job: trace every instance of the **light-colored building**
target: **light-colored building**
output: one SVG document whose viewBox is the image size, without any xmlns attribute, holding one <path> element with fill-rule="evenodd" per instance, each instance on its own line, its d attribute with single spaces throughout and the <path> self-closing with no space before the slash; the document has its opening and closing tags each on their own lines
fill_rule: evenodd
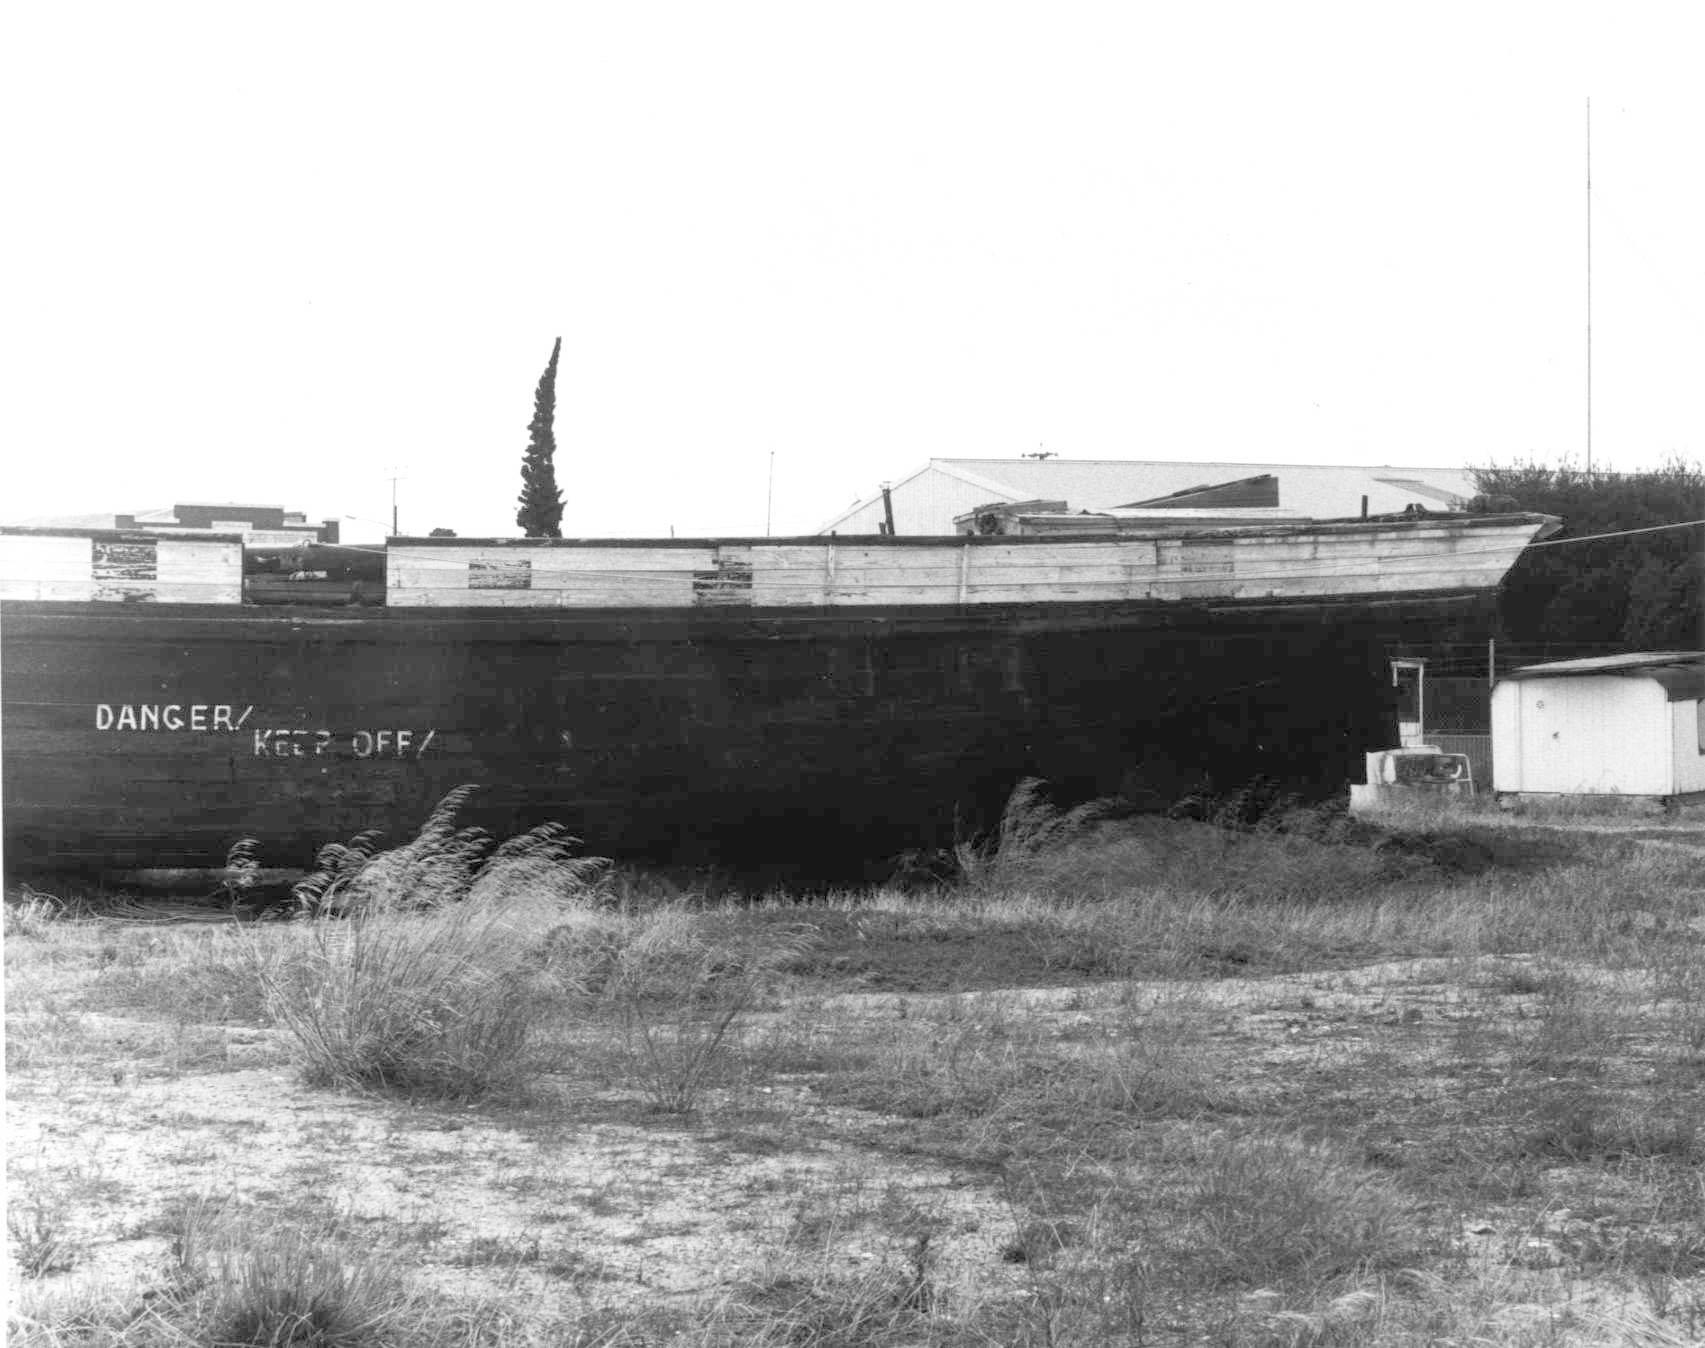
<svg viewBox="0 0 1705 1348">
<path fill-rule="evenodd" d="M 127 514 L 95 514 L 16 521 L 20 525 L 33 528 L 136 531 L 182 536 L 200 533 L 241 536 L 247 546 L 289 547 L 302 543 L 338 543 L 340 535 L 340 520 L 330 519 L 310 523 L 304 513 L 268 505 L 185 503 L 170 507 Z"/>
<path fill-rule="evenodd" d="M 1658 652 L 1562 661 L 1527 667 L 1505 676 L 1493 691 L 1491 707 L 1495 788 L 1500 793 L 1560 795 L 1614 795 L 1620 797 L 1668 799 L 1705 793 L 1705 653 Z"/>
<path fill-rule="evenodd" d="M 1469 470 L 1392 466 L 1356 467 L 1236 463 L 1012 458 L 1008 459 L 934 459 L 889 489 L 896 534 L 953 534 L 956 519 L 986 505 L 1063 500 L 1069 510 L 1103 512 L 1185 495 L 1202 488 L 1202 504 L 1283 510 L 1287 516 L 1318 519 L 1349 518 L 1362 514 L 1364 496 L 1369 514 L 1395 514 L 1412 505 L 1443 511 L 1459 507 L 1477 493 Z M 831 519 L 819 532 L 854 535 L 882 533 L 886 506 L 880 491 Z M 1260 490 L 1227 491 L 1269 478 L 1274 481 Z"/>
</svg>

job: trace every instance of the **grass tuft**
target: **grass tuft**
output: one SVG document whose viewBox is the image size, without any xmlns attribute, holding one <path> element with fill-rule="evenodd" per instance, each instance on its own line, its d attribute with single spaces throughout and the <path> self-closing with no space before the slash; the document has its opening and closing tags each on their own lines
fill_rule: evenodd
<svg viewBox="0 0 1705 1348">
<path fill-rule="evenodd" d="M 1409 1201 L 1386 1180 L 1342 1154 L 1336 1146 L 1286 1133 L 1257 1133 L 1249 1135 L 1216 1134 L 1201 1145 L 1195 1159 L 1196 1175 L 1189 1204 L 1198 1241 L 1191 1263 L 1211 1282 L 1259 1285 L 1295 1279 L 1315 1281 L 1354 1270 L 1395 1266 L 1416 1251 L 1419 1236 Z"/>
<path fill-rule="evenodd" d="M 518 1087 L 547 1066 L 540 1054 L 542 1032 L 561 1006 L 548 980 L 527 973 L 521 961 L 530 935 L 507 904 L 469 901 L 426 913 L 397 912 L 381 907 L 362 908 L 345 920 L 317 919 L 305 943 L 257 959 L 256 971 L 272 1021 L 284 1031 L 309 1084 L 416 1091 L 451 1098 L 472 1098 Z"/>
<path fill-rule="evenodd" d="M 383 851 L 377 831 L 359 833 L 346 844 L 331 844 L 321 849 L 315 869 L 295 886 L 293 895 L 299 910 L 310 915 L 345 915 L 364 909 L 427 909 L 473 897 L 495 900 L 520 895 L 583 899 L 610 864 L 604 859 L 576 855 L 578 843 L 562 826 L 550 822 L 499 844 L 483 829 L 459 826 L 456 819 L 476 788 L 466 784 L 451 791 L 436 806 L 414 840 L 396 848 Z"/>
<path fill-rule="evenodd" d="M 44 1193 L 18 1194 L 15 1190 L 6 1202 L 6 1225 L 15 1258 L 23 1275 L 28 1278 L 39 1278 L 73 1269 L 80 1258 L 79 1246 L 69 1235 L 66 1205 L 57 1196 Z"/>
<path fill-rule="evenodd" d="M 58 898 L 23 885 L 16 895 L 8 894 L 4 901 L 3 935 L 8 939 L 38 939 L 46 935 L 53 925 L 65 916 L 65 906 Z"/>
</svg>

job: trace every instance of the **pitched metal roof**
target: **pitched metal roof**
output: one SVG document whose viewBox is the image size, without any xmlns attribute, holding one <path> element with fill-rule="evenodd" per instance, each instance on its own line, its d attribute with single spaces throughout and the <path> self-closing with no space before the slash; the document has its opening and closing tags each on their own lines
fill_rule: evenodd
<svg viewBox="0 0 1705 1348">
<path fill-rule="evenodd" d="M 1691 700 L 1705 698 L 1705 653 L 1669 651 L 1626 654 L 1559 661 L 1519 668 L 1508 673 L 1505 678 L 1516 681 L 1577 676 L 1649 677 L 1665 687 L 1668 701 Z"/>
<path fill-rule="evenodd" d="M 1312 518 L 1343 518 L 1357 514 L 1362 494 L 1369 497 L 1370 514 L 1394 513 L 1419 500 L 1434 508 L 1446 508 L 1474 497 L 1477 490 L 1469 470 L 1400 465 L 1354 466 L 1233 462 L 999 458 L 931 458 L 923 468 L 894 483 L 896 497 L 918 479 L 935 472 L 978 487 L 989 503 L 1064 498 L 1074 510 L 1106 511 L 1139 501 L 1148 502 L 1203 486 L 1218 487 L 1240 480 L 1272 475 L 1278 477 L 1279 506 Z M 854 504 L 823 527 L 825 533 L 881 499 L 880 494 Z"/>
<path fill-rule="evenodd" d="M 1279 479 L 1271 473 L 1218 483 L 1203 484 L 1168 493 L 1149 500 L 1127 503 L 1125 509 L 1201 507 L 1277 508 L 1279 503 Z"/>
</svg>

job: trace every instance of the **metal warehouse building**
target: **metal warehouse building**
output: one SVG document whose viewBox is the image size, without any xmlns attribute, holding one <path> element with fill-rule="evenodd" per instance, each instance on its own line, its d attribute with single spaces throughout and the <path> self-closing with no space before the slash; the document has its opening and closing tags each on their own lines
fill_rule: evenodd
<svg viewBox="0 0 1705 1348">
<path fill-rule="evenodd" d="M 1491 708 L 1495 790 L 1501 793 L 1590 794 L 1669 799 L 1705 795 L 1705 653 L 1657 652 L 1555 662 L 1519 669 L 1504 677 L 1493 691 Z"/>
</svg>

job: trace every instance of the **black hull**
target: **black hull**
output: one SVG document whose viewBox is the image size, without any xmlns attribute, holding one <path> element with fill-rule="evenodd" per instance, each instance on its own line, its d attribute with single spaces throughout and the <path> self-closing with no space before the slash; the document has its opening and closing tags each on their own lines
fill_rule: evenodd
<svg viewBox="0 0 1705 1348">
<path fill-rule="evenodd" d="M 469 820 L 505 834 L 551 819 L 569 826 L 595 855 L 800 879 L 858 879 L 906 849 L 946 846 L 991 822 L 1016 781 L 1043 776 L 1067 799 L 1118 792 L 1153 805 L 1205 782 L 1224 790 L 1260 775 L 1304 795 L 1333 795 L 1359 772 L 1363 752 L 1395 742 L 1385 661 L 1390 648 L 1476 630 L 1491 604 L 1484 591 L 1445 596 L 1219 605 L 1137 603 L 845 611 L 291 610 L 178 605 L 7 604 L 0 608 L 5 858 L 9 874 L 220 865 L 236 838 L 255 837 L 268 866 L 308 866 L 319 846 L 374 827 L 400 842 L 452 787 L 476 785 Z"/>
</svg>

